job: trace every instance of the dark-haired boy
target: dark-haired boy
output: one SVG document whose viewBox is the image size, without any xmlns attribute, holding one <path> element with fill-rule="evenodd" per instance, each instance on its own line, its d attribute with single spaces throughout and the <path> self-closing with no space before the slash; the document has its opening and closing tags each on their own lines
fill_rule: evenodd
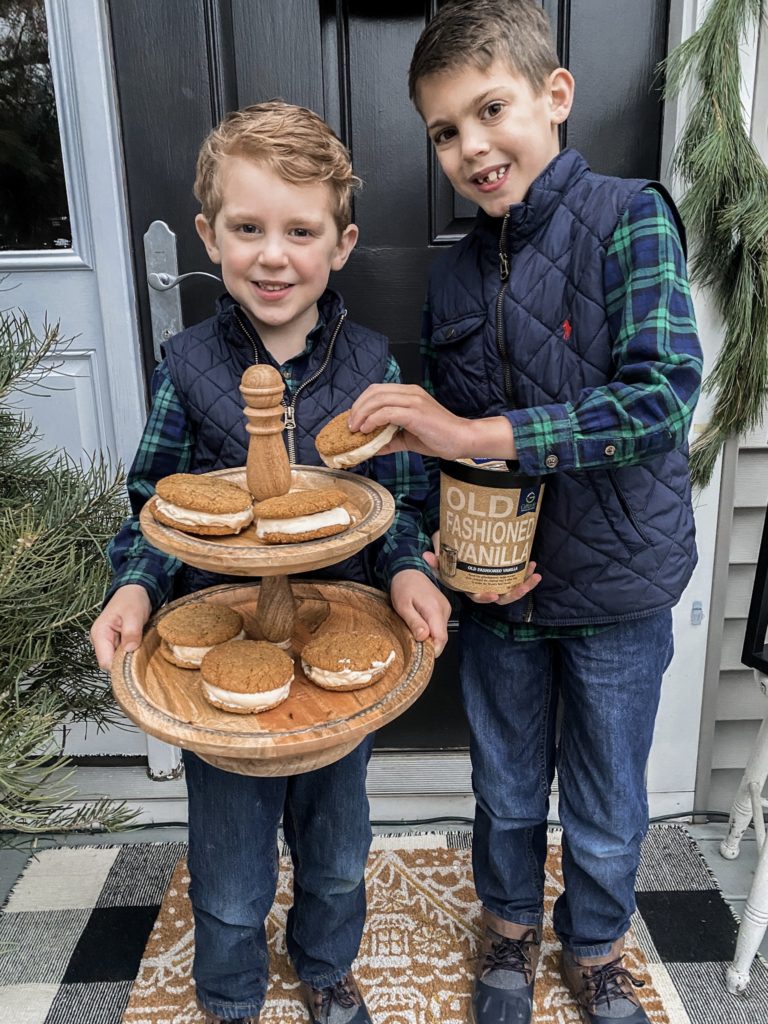
<svg viewBox="0 0 768 1024">
<path fill-rule="evenodd" d="M 687 281 L 680 219 L 666 191 L 658 183 L 596 176 L 576 151 L 559 149 L 558 127 L 569 115 L 575 83 L 559 64 L 544 13 L 532 0 L 461 0 L 443 7 L 418 41 L 410 68 L 410 90 L 444 170 L 456 191 L 481 207 L 473 231 L 436 262 L 431 276 L 425 330 L 425 388 L 373 385 L 354 404 L 350 427 L 367 430 L 391 421 L 405 428 L 388 450 L 403 446 L 430 456 L 516 458 L 525 474 L 545 475 L 545 495 L 533 552 L 539 571 L 514 593 L 465 605 L 460 636 L 462 690 L 470 725 L 476 812 L 473 860 L 486 931 L 471 1012 L 479 1024 L 530 1022 L 541 929 L 548 802 L 554 771 L 558 769 L 565 889 L 554 908 L 554 926 L 563 948 L 563 972 L 589 1024 L 645 1024 L 648 1019 L 634 991 L 639 984 L 622 965 L 623 938 L 635 907 L 634 884 L 648 812 L 644 777 L 662 678 L 673 651 L 671 610 L 690 578 L 696 559 L 686 438 L 700 387 L 701 356 Z M 559 743 L 554 736 L 558 696 L 564 707 Z M 429 529 L 439 526 L 435 485 Z"/>
</svg>

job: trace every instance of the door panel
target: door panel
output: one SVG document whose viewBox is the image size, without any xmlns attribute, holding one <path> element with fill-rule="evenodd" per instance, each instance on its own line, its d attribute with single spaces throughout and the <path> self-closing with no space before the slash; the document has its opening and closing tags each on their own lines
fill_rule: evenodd
<svg viewBox="0 0 768 1024">
<path fill-rule="evenodd" d="M 344 295 L 352 317 L 386 334 L 408 382 L 419 380 L 418 340 L 420 316 L 429 265 L 442 247 L 462 236 L 472 223 L 472 206 L 453 193 L 431 154 L 421 121 L 408 100 L 406 74 L 413 46 L 438 0 L 190 0 L 111 0 L 110 19 L 121 115 L 145 363 L 148 376 L 153 362 L 142 236 L 153 219 L 166 220 L 179 237 L 179 272 L 211 269 L 192 223 L 198 208 L 192 193 L 195 157 L 202 138 L 226 110 L 278 96 L 317 109 L 351 149 L 355 170 L 366 183 L 354 206 L 361 239 L 346 268 L 331 281 Z M 665 53 L 669 0 L 542 0 L 555 29 L 559 54 L 577 79 L 576 106 L 563 134 L 563 142 L 580 148 L 595 169 L 605 173 L 658 177 L 663 112 L 653 71 Z M 424 698 L 379 735 L 379 745 L 435 748 L 466 744 L 466 728 L 459 705 L 454 633 Z M 184 322 L 191 323 L 210 315 L 219 287 L 207 279 L 194 279 L 181 285 Z"/>
</svg>

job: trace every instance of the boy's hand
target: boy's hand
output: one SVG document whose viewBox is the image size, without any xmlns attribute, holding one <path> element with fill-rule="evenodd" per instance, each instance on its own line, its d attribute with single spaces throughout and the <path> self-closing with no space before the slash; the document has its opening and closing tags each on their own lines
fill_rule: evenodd
<svg viewBox="0 0 768 1024">
<path fill-rule="evenodd" d="M 100 669 L 109 670 L 116 649 L 121 643 L 127 652 L 135 650 L 141 642 L 143 629 L 151 614 L 152 609 L 148 593 L 142 585 L 129 584 L 119 588 L 109 601 L 91 627 L 90 637 Z"/>
<path fill-rule="evenodd" d="M 376 384 L 368 387 L 352 406 L 349 419 L 350 430 L 368 432 L 386 424 L 395 424 L 402 428 L 389 444 L 378 454 L 387 454 L 397 451 L 408 450 L 449 459 L 457 458 L 463 455 L 469 421 L 450 413 L 422 388 L 414 385 Z"/>
<path fill-rule="evenodd" d="M 393 578 L 390 590 L 390 596 L 393 607 L 409 628 L 416 640 L 423 641 L 432 636 L 436 657 L 442 653 L 448 638 L 447 626 L 451 611 L 450 603 L 427 575 L 416 569 L 406 569 L 397 573 Z"/>
<path fill-rule="evenodd" d="M 527 565 L 525 580 L 512 590 L 502 595 L 494 594 L 466 594 L 470 599 L 477 603 L 496 603 L 501 606 L 519 600 L 536 587 L 543 577 L 535 571 L 537 564 L 534 560 Z M 440 534 L 438 529 L 432 536 L 434 552 L 425 552 L 423 558 L 435 572 L 439 573 Z"/>
<path fill-rule="evenodd" d="M 493 603 L 500 605 L 506 605 L 519 600 L 535 588 L 542 579 L 541 575 L 535 572 L 537 562 L 531 560 L 527 567 L 524 581 L 508 592 L 502 595 L 485 593 L 481 594 L 471 594 L 467 595 L 475 602 L 480 604 Z"/>
<path fill-rule="evenodd" d="M 349 426 L 351 430 L 369 432 L 383 425 L 394 424 L 402 428 L 378 454 L 389 454 L 397 451 L 408 450 L 429 456 L 451 459 L 466 457 L 515 458 L 516 452 L 512 427 L 507 417 L 497 416 L 473 420 L 454 415 L 421 387 L 413 385 L 387 384 L 371 384 L 350 409 Z"/>
</svg>

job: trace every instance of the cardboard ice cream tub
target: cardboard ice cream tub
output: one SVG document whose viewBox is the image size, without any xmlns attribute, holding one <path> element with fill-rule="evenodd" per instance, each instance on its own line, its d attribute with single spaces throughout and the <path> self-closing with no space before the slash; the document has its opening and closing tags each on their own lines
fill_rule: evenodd
<svg viewBox="0 0 768 1024">
<path fill-rule="evenodd" d="M 441 580 L 450 588 L 467 593 L 505 593 L 524 581 L 529 560 L 544 489 L 541 478 L 520 473 L 515 462 L 464 459 L 455 461 L 440 460 L 440 542 L 439 571 Z"/>
</svg>

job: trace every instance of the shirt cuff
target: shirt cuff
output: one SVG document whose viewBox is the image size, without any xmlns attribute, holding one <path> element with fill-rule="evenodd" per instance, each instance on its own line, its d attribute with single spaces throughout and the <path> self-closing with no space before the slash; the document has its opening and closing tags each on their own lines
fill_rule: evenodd
<svg viewBox="0 0 768 1024">
<path fill-rule="evenodd" d="M 521 471 L 533 475 L 541 475 L 579 468 L 569 404 L 552 404 L 505 412 L 513 430 L 517 458 Z"/>
<path fill-rule="evenodd" d="M 412 569 L 419 571 L 426 575 L 436 586 L 440 587 L 440 581 L 430 567 L 423 558 L 412 555 L 402 555 L 404 556 L 390 558 L 381 571 L 382 584 L 389 591 L 394 576 L 401 571 Z"/>
<path fill-rule="evenodd" d="M 149 596 L 153 613 L 162 606 L 170 597 L 172 585 L 169 580 L 161 581 L 154 574 L 133 570 L 114 577 L 106 593 L 102 605 L 102 609 L 119 588 L 126 585 L 135 584 L 143 586 Z"/>
</svg>

